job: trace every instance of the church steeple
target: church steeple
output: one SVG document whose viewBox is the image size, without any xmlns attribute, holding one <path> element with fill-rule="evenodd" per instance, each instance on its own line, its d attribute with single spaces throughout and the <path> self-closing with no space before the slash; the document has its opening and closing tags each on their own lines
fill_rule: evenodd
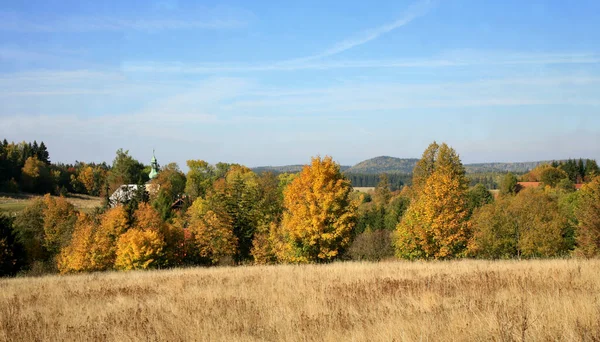
<svg viewBox="0 0 600 342">
<path fill-rule="evenodd" d="M 155 152 L 153 149 L 153 156 L 151 160 L 151 170 L 149 174 L 149 175 L 150 181 L 158 176 L 159 169 L 159 166 L 157 160 L 155 156 Z"/>
</svg>

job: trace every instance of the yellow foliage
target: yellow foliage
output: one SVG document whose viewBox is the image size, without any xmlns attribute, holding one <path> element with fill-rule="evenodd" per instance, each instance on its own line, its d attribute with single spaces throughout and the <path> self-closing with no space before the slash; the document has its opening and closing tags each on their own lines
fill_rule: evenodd
<svg viewBox="0 0 600 342">
<path fill-rule="evenodd" d="M 138 208 L 134 214 L 134 228 L 141 230 L 153 230 L 161 233 L 164 227 L 164 223 L 161 218 L 159 213 L 148 203 L 140 203 Z"/>
<path fill-rule="evenodd" d="M 80 213 L 75 227 L 70 244 L 62 249 L 58 262 L 59 272 L 64 273 L 88 271 L 101 271 L 113 268 L 116 257 L 116 242 L 119 236 L 125 232 L 128 228 L 127 223 L 127 215 L 123 207 L 116 207 L 109 210 L 100 217 L 99 224 L 95 224 L 93 220 L 86 215 Z"/>
<path fill-rule="evenodd" d="M 163 249 L 165 244 L 163 239 L 157 231 L 153 230 L 147 230 L 131 229 L 120 236 L 117 242 L 117 250 L 116 255 L 115 268 L 123 270 L 131 270 L 155 268 L 159 266 L 161 258 L 163 257 Z"/>
<path fill-rule="evenodd" d="M 188 210 L 189 220 L 189 224 L 188 228 L 194 236 L 195 243 L 198 253 L 201 257 L 210 259 L 212 263 L 217 263 L 221 258 L 235 255 L 238 241 L 234 234 L 231 219 L 228 214 L 224 211 L 217 213 L 210 209 L 205 201 L 199 197 Z"/>
<path fill-rule="evenodd" d="M 302 171 L 287 187 L 284 193 L 284 212 L 282 224 L 277 231 L 272 233 L 274 241 L 281 241 L 275 252 L 281 261 L 298 263 L 315 262 L 325 262 L 336 258 L 343 249 L 347 247 L 350 241 L 350 234 L 356 223 L 358 203 L 351 200 L 350 196 L 352 189 L 350 183 L 340 172 L 339 166 L 329 156 L 323 159 L 317 157 L 312 159 L 311 164 L 304 167 Z"/>
<path fill-rule="evenodd" d="M 95 182 L 94 171 L 92 167 L 90 166 L 86 166 L 81 169 L 77 178 L 77 179 L 85 188 L 88 194 L 92 193 L 95 187 Z"/>
<path fill-rule="evenodd" d="M 91 249 L 94 244 L 93 238 L 94 232 L 94 225 L 91 219 L 85 214 L 79 214 L 77 220 L 70 244 L 64 247 L 61 251 L 57 261 L 58 270 L 62 273 L 67 273 L 89 271 L 95 270 L 92 264 Z"/>
<path fill-rule="evenodd" d="M 123 206 L 119 206 L 114 208 L 110 209 L 101 216 L 99 226 L 94 235 L 94 243 L 91 249 L 91 255 L 93 268 L 97 270 L 106 270 L 112 268 L 114 265 L 116 257 L 116 244 L 118 237 L 128 229 L 127 213 Z"/>
<path fill-rule="evenodd" d="M 62 247 L 66 246 L 70 241 L 77 218 L 77 213 L 73 205 L 69 203 L 66 199 L 62 197 L 55 198 L 49 195 L 43 197 L 44 208 L 43 212 L 44 222 L 44 246 L 52 253 L 58 253 Z"/>
<path fill-rule="evenodd" d="M 417 176 L 415 198 L 397 227 L 395 238 L 396 254 L 400 257 L 410 259 L 422 258 L 427 259 L 444 259 L 462 256 L 467 246 L 471 233 L 469 218 L 466 181 L 464 169 L 456 152 L 445 144 L 439 146 L 434 143 L 425 152 L 422 160 L 418 163 L 422 169 Z"/>
</svg>

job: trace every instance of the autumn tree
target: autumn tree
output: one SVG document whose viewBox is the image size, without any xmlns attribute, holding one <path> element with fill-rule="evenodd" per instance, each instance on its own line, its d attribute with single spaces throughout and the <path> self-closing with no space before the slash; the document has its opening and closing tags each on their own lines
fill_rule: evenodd
<svg viewBox="0 0 600 342">
<path fill-rule="evenodd" d="M 198 255 L 211 264 L 216 264 L 224 258 L 233 258 L 237 251 L 238 242 L 234 232 L 231 218 L 224 208 L 217 205 L 212 205 L 202 198 L 197 198 L 187 212 L 189 219 L 189 224 L 188 228 L 192 233 Z"/>
<path fill-rule="evenodd" d="M 517 193 L 518 191 L 518 180 L 517 178 L 514 174 L 510 173 L 506 173 L 508 174 L 504 175 L 500 183 L 500 193 L 503 195 L 513 195 Z"/>
<path fill-rule="evenodd" d="M 44 217 L 44 211 L 46 206 L 43 199 L 39 198 L 30 202 L 16 217 L 13 224 L 14 229 L 20 241 L 22 241 L 25 248 L 27 259 L 27 264 L 31 265 L 35 262 L 45 262 L 50 258 L 50 254 L 45 246 Z"/>
<path fill-rule="evenodd" d="M 94 223 L 91 218 L 84 214 L 79 214 L 69 245 L 63 247 L 57 259 L 57 266 L 60 273 L 73 273 L 89 271 L 94 271 L 96 270 L 93 265 L 93 259 L 91 250 L 94 245 L 94 238 L 95 228 Z"/>
<path fill-rule="evenodd" d="M 153 205 L 160 214 L 160 215 L 163 220 L 167 220 L 171 218 L 173 214 L 171 206 L 177 198 L 184 193 L 186 185 L 186 177 L 181 171 L 176 163 L 170 163 L 162 168 L 157 177 L 151 181 L 152 183 L 158 190 L 155 195 L 151 197 Z"/>
<path fill-rule="evenodd" d="M 419 194 L 427 181 L 432 174 L 435 170 L 435 166 L 440 147 L 435 141 L 431 144 L 430 144 L 424 152 L 421 159 L 417 162 L 413 170 L 412 189 L 414 194 Z"/>
<path fill-rule="evenodd" d="M 165 243 L 160 233 L 154 230 L 150 230 L 130 229 L 119 237 L 117 244 L 115 268 L 122 270 L 132 270 L 156 268 L 160 266 L 164 251 Z"/>
<path fill-rule="evenodd" d="M 473 238 L 469 246 L 469 252 L 475 256 L 487 258 L 511 258 L 554 257 L 567 254 L 570 247 L 569 242 L 570 228 L 566 217 L 560 207 L 558 197 L 541 189 L 525 189 L 516 196 L 512 197 L 504 197 L 493 203 L 485 206 L 476 212 L 473 218 Z"/>
<path fill-rule="evenodd" d="M 46 193 L 52 191 L 52 180 L 50 172 L 46 164 L 42 161 L 38 160 L 36 156 L 27 158 L 22 169 L 22 186 L 25 191 L 40 193 Z"/>
<path fill-rule="evenodd" d="M 578 223 L 576 238 L 577 243 L 576 254 L 585 257 L 592 257 L 600 255 L 600 177 L 596 177 L 589 183 L 583 186 L 579 193 L 579 202 L 575 212 Z"/>
<path fill-rule="evenodd" d="M 45 205 L 43 213 L 44 245 L 49 252 L 55 255 L 59 253 L 61 248 L 69 244 L 77 218 L 77 212 L 72 204 L 62 197 L 53 197 L 49 195 L 45 195 L 43 200 Z"/>
<path fill-rule="evenodd" d="M 486 189 L 486 187 L 482 184 L 478 184 L 469 190 L 468 193 L 469 210 L 470 208 L 471 212 L 477 208 L 482 207 L 482 206 L 490 203 L 494 200 L 493 196 L 490 191 Z"/>
<path fill-rule="evenodd" d="M 135 184 L 139 182 L 144 182 L 148 181 L 148 174 L 144 172 L 144 165 L 129 155 L 129 151 L 124 151 L 123 149 L 119 149 L 116 153 L 117 154 L 113 162 L 112 167 L 108 176 L 108 181 L 110 185 L 111 191 L 113 191 L 118 187 L 124 184 Z"/>
<path fill-rule="evenodd" d="M 200 197 L 204 198 L 207 192 L 211 188 L 216 176 L 215 168 L 213 167 L 205 161 L 201 160 L 188 160 L 187 165 L 189 170 L 186 176 L 185 192 L 190 198 L 192 202 L 197 198 Z"/>
<path fill-rule="evenodd" d="M 77 177 L 78 182 L 82 184 L 85 189 L 87 193 L 93 195 L 96 187 L 96 182 L 95 178 L 94 169 L 90 166 L 84 166 L 79 172 L 78 176 Z"/>
<path fill-rule="evenodd" d="M 564 171 L 558 168 L 552 167 L 548 167 L 543 170 L 540 174 L 540 181 L 543 185 L 551 187 L 556 187 L 560 181 L 564 179 L 569 180 L 569 175 Z"/>
<path fill-rule="evenodd" d="M 129 229 L 127 212 L 121 205 L 113 208 L 109 209 L 100 216 L 99 223 L 93 237 L 93 245 L 90 250 L 92 261 L 92 265 L 95 270 L 107 270 L 113 268 L 116 258 L 117 241 L 119 237 Z"/>
<path fill-rule="evenodd" d="M 333 161 L 331 157 L 322 158 L 317 157 L 312 159 L 311 164 L 304 167 L 302 171 L 286 189 L 284 195 L 284 210 L 283 219 L 278 231 L 273 232 L 274 239 L 279 240 L 276 251 L 279 260 L 286 262 L 304 263 L 309 262 L 328 262 L 339 256 L 350 243 L 351 233 L 356 223 L 356 215 L 357 203 L 353 202 L 350 197 L 352 190 L 350 182 L 341 174 L 339 165 Z"/>
<path fill-rule="evenodd" d="M 433 143 L 425 152 L 422 159 L 417 165 L 429 165 L 424 170 L 431 173 L 426 179 L 422 179 L 427 172 L 419 172 L 416 179 L 418 192 L 414 193 L 415 200 L 410 206 L 397 227 L 395 240 L 396 254 L 400 257 L 410 259 L 444 259 L 463 256 L 471 234 L 469 220 L 469 212 L 467 198 L 467 181 L 464 168 L 456 152 L 445 144 L 439 145 Z"/>
</svg>

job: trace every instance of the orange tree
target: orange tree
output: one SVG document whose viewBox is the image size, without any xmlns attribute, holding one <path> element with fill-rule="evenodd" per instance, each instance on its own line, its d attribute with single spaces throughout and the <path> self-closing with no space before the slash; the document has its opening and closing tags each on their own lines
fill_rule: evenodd
<svg viewBox="0 0 600 342">
<path fill-rule="evenodd" d="M 357 216 L 357 203 L 351 200 L 350 196 L 352 189 L 350 182 L 341 174 L 339 165 L 329 157 L 322 158 L 318 157 L 312 159 L 311 164 L 304 167 L 302 171 L 284 191 L 284 210 L 283 219 L 278 229 L 272 231 L 273 238 L 277 240 L 276 247 L 277 258 L 281 261 L 302 263 L 311 262 L 328 262 L 339 256 L 342 251 L 349 245 L 352 230 L 356 224 Z"/>
</svg>

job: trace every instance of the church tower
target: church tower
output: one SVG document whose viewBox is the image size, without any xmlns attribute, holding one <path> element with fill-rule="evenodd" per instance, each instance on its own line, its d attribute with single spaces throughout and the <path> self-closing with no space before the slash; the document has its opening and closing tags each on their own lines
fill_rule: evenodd
<svg viewBox="0 0 600 342">
<path fill-rule="evenodd" d="M 153 151 L 153 156 L 151 160 L 151 170 L 149 174 L 149 176 L 150 180 L 151 180 L 157 177 L 159 170 L 159 166 L 156 158 L 154 154 L 154 149 Z"/>
</svg>

